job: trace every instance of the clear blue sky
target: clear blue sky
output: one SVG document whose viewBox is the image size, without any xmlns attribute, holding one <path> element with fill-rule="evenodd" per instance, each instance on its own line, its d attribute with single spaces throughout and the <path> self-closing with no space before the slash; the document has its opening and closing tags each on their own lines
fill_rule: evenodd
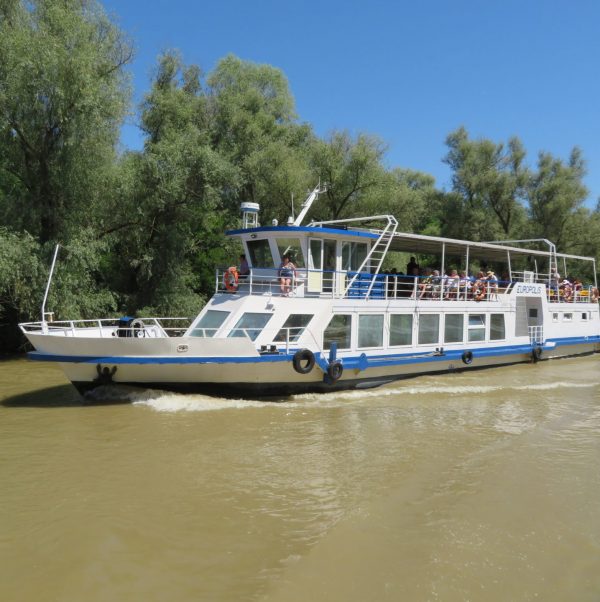
<svg viewBox="0 0 600 602">
<path fill-rule="evenodd" d="M 434 175 L 438 187 L 450 189 L 450 172 L 442 161 L 447 133 L 464 124 L 472 137 L 485 137 L 500 142 L 515 134 L 524 142 L 530 164 L 534 165 L 540 150 L 567 159 L 573 145 L 582 148 L 589 172 L 585 182 L 590 191 L 588 206 L 594 207 L 600 194 L 600 0 L 426 0 L 416 1 L 296 0 L 217 0 L 210 2 L 194 0 L 100 0 L 134 41 L 137 55 L 131 67 L 137 103 L 148 89 L 158 55 L 166 49 L 179 48 L 186 63 L 195 63 L 208 72 L 228 52 L 250 61 L 271 64 L 281 69 L 288 78 L 300 120 L 311 123 L 320 136 L 338 128 L 378 135 L 388 144 L 387 164 L 424 171 Z M 121 136 L 125 147 L 140 148 L 142 138 L 133 118 Z"/>
</svg>

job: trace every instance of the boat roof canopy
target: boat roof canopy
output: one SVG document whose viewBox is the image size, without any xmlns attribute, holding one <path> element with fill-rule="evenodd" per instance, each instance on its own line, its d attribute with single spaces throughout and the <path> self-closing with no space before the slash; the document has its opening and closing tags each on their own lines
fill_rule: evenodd
<svg viewBox="0 0 600 602">
<path fill-rule="evenodd" d="M 520 247 L 500 242 L 478 242 L 417 234 L 396 232 L 393 236 L 388 251 L 425 255 L 438 255 L 443 252 L 449 256 L 464 256 L 468 250 L 470 256 L 497 262 L 505 262 L 510 254 L 510 258 L 519 257 L 532 257 L 549 258 L 554 254 L 549 250 L 545 250 Z M 326 236 L 346 239 L 361 238 L 376 241 L 379 237 L 382 231 L 376 228 L 363 228 L 352 226 L 342 222 L 354 222 L 360 220 L 340 220 L 340 223 L 332 222 L 313 223 L 307 226 L 275 226 L 230 230 L 225 233 L 229 236 L 238 236 L 245 239 L 250 238 L 255 238 L 257 234 L 264 233 L 267 237 L 277 235 L 288 235 L 292 234 L 310 236 Z M 554 257 L 572 260 L 594 261 L 594 258 L 556 252 Z M 359 221 L 368 221 L 368 217 Z"/>
</svg>

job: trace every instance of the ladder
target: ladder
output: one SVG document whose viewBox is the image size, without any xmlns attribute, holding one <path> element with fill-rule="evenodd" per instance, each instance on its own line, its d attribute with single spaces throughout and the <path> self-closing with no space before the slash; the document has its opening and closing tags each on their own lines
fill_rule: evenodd
<svg viewBox="0 0 600 602">
<path fill-rule="evenodd" d="M 374 285 L 392 240 L 398 227 L 398 223 L 395 217 L 387 214 L 387 223 L 383 230 L 380 231 L 380 236 L 372 247 L 360 266 L 348 283 L 344 292 L 344 297 L 348 296 L 349 291 L 365 268 L 373 261 L 371 265 L 375 268 L 371 278 L 370 283 L 364 298 L 369 298 Z"/>
</svg>

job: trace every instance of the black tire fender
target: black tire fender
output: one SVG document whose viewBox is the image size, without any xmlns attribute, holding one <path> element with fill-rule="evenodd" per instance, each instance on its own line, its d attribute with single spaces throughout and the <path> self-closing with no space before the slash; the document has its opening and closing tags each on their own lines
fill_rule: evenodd
<svg viewBox="0 0 600 602">
<path fill-rule="evenodd" d="M 315 364 L 315 357 L 312 351 L 308 349 L 301 349 L 294 354 L 292 362 L 294 370 L 300 374 L 308 374 L 313 368 Z"/>
<path fill-rule="evenodd" d="M 466 365 L 470 365 L 472 363 L 473 359 L 473 355 L 472 351 L 464 351 L 461 358 L 463 363 Z"/>
<path fill-rule="evenodd" d="M 331 382 L 336 382 L 342 376 L 343 372 L 343 366 L 340 360 L 335 360 L 330 363 L 327 369 L 327 374 Z"/>
<path fill-rule="evenodd" d="M 538 346 L 538 347 L 533 348 L 531 353 L 533 361 L 536 362 L 540 360 L 542 356 L 542 348 Z"/>
</svg>

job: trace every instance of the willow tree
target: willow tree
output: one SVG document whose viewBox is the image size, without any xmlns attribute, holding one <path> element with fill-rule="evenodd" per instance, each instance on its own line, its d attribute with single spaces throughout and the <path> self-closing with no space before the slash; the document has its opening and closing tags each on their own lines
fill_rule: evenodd
<svg viewBox="0 0 600 602">
<path fill-rule="evenodd" d="M 261 204 L 262 219 L 276 218 L 281 219 L 289 216 L 291 196 L 302 197 L 308 187 L 316 185 L 316 175 L 310 171 L 309 158 L 310 146 L 315 138 L 309 125 L 298 123 L 295 111 L 295 103 L 286 78 L 282 71 L 270 65 L 258 64 L 230 55 L 220 61 L 207 78 L 207 89 L 213 146 L 216 151 L 236 167 L 240 175 L 239 188 L 228 187 L 224 195 L 224 202 L 232 214 L 238 215 L 240 201 L 253 201 Z"/>
<path fill-rule="evenodd" d="M 372 196 L 385 190 L 390 181 L 386 176 L 386 171 L 382 163 L 386 148 L 384 144 L 379 138 L 365 134 L 360 134 L 353 138 L 347 131 L 335 131 L 326 139 L 318 140 L 313 144 L 312 163 L 314 171 L 327 186 L 327 193 L 315 214 L 324 219 L 339 219 L 349 217 L 355 217 L 359 206 L 369 205 L 369 199 L 374 200 Z"/>
<path fill-rule="evenodd" d="M 571 153 L 567 162 L 546 152 L 539 153 L 537 168 L 530 181 L 527 191 L 527 196 L 530 218 L 530 232 L 532 236 L 546 237 L 556 243 L 559 248 L 573 250 L 580 246 L 586 240 L 581 229 L 586 220 L 580 218 L 590 213 L 583 205 L 589 193 L 583 182 L 586 170 L 582 154 L 578 148 L 574 148 Z"/>
<path fill-rule="evenodd" d="M 441 217 L 443 224 L 443 233 L 449 236 L 464 237 L 480 240 L 503 238 L 514 238 L 522 230 L 526 217 L 524 202 L 529 173 L 524 163 L 525 151 L 518 138 L 511 138 L 507 144 L 497 143 L 487 139 L 471 140 L 466 129 L 462 127 L 448 135 L 446 141 L 448 152 L 444 160 L 452 170 L 452 193 L 446 197 L 447 203 L 446 208 L 442 207 Z"/>
<path fill-rule="evenodd" d="M 0 176 L 0 212 L 5 222 L 16 229 L 27 229 L 42 242 L 67 238 L 79 228 L 83 211 L 90 211 L 101 199 L 105 186 L 106 173 L 112 163 L 122 121 L 128 105 L 128 78 L 123 68 L 132 58 L 131 45 L 94 0 L 13 0 L 0 3 Z"/>
</svg>

